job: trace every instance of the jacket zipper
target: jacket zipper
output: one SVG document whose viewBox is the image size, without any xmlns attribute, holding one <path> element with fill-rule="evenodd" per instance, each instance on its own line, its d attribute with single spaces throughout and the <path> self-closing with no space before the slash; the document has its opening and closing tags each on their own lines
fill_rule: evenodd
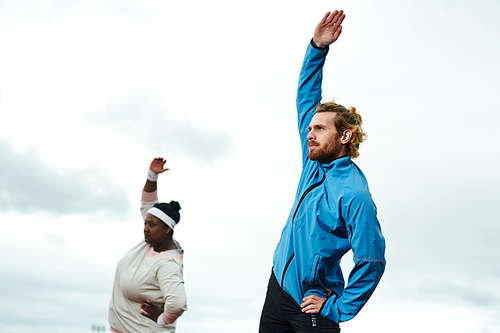
<svg viewBox="0 0 500 333">
<path fill-rule="evenodd" d="M 324 172 L 323 177 L 319 182 L 311 185 L 303 194 L 300 199 L 293 216 L 292 221 L 294 220 L 300 206 L 302 202 L 308 193 L 310 193 L 313 189 L 317 187 L 323 183 L 326 177 L 326 172 Z"/>
<path fill-rule="evenodd" d="M 305 197 L 314 189 L 323 183 L 326 177 L 326 172 L 324 172 L 322 179 L 317 183 L 311 185 L 303 194 L 300 199 L 292 218 L 292 224 L 294 220 L 300 206 Z M 281 287 L 283 288 L 285 274 L 291 262 L 295 255 L 295 253 L 292 254 L 292 255 L 285 266 L 282 276 L 282 283 Z"/>
</svg>

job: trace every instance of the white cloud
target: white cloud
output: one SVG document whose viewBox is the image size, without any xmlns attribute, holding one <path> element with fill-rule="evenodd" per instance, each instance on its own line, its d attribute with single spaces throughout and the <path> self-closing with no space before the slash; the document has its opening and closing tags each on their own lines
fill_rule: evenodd
<svg viewBox="0 0 500 333">
<path fill-rule="evenodd" d="M 106 110 L 90 114 L 86 117 L 92 123 L 105 128 L 114 130 L 124 140 L 128 140 L 157 151 L 166 151 L 202 162 L 212 163 L 222 159 L 230 158 L 234 149 L 234 144 L 230 135 L 219 129 L 204 127 L 200 124 L 195 124 L 188 118 L 170 111 L 154 93 L 145 91 L 141 93 L 129 94 L 110 106 Z M 191 108 L 204 108 L 200 105 L 187 103 L 182 112 L 189 113 Z"/>
<path fill-rule="evenodd" d="M 110 179 L 108 172 L 98 167 L 80 169 L 58 168 L 50 167 L 34 149 L 17 153 L 8 142 L 0 141 L 0 153 L 2 157 L 0 161 L 0 209 L 7 210 L 15 210 L 23 212 L 39 212 L 85 214 L 98 212 L 111 213 L 118 216 L 129 213 L 128 197 L 124 196 L 121 187 Z"/>
</svg>

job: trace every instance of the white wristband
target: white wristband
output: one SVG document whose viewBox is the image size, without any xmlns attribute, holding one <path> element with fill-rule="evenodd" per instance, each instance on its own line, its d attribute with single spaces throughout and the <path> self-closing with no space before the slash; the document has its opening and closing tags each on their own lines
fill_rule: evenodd
<svg viewBox="0 0 500 333">
<path fill-rule="evenodd" d="M 150 169 L 149 169 L 147 177 L 147 179 L 151 181 L 156 182 L 158 178 L 158 174 L 154 172 Z"/>
<path fill-rule="evenodd" d="M 166 324 L 163 319 L 163 312 L 157 319 L 157 324 L 161 326 L 167 325 Z"/>
</svg>

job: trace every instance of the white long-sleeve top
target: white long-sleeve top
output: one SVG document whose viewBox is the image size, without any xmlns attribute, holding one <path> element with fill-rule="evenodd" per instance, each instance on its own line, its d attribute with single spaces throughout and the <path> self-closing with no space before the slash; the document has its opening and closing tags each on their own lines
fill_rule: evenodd
<svg viewBox="0 0 500 333">
<path fill-rule="evenodd" d="M 148 244 L 143 240 L 123 257 L 119 262 L 117 266 L 108 316 L 111 331 L 117 333 L 139 333 L 148 332 L 157 333 L 175 333 L 176 320 L 187 308 L 187 302 L 183 278 L 183 251 L 179 244 L 175 242 L 177 249 L 158 253 Z M 142 310 L 139 306 L 146 301 L 161 307 L 164 303 L 163 321 L 168 324 L 161 326 L 148 318 L 141 315 Z M 145 219 L 147 212 L 157 201 L 156 192 L 151 193 L 143 192 L 141 210 Z"/>
</svg>

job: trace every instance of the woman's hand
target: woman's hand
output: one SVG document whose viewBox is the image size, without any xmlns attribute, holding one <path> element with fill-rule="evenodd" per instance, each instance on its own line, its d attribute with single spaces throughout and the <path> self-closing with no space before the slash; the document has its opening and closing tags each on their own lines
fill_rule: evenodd
<svg viewBox="0 0 500 333">
<path fill-rule="evenodd" d="M 150 166 L 150 170 L 158 174 L 163 172 L 169 170 L 168 168 L 164 168 L 164 166 L 166 162 L 166 160 L 160 157 L 161 158 L 156 158 L 152 161 Z"/>
<path fill-rule="evenodd" d="M 141 312 L 141 316 L 142 315 L 156 322 L 157 322 L 158 317 L 163 313 L 163 307 L 159 307 L 153 304 L 146 302 L 145 302 L 141 304 L 141 309 L 146 312 Z"/>
</svg>

